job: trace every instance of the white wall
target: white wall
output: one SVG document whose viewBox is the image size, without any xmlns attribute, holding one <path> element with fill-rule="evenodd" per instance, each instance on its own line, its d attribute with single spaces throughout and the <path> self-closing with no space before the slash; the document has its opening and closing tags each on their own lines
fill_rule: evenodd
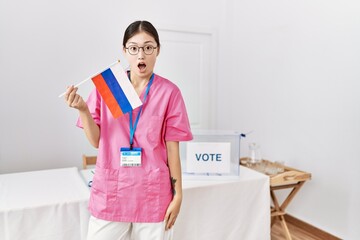
<svg viewBox="0 0 360 240">
<path fill-rule="evenodd" d="M 231 22 L 233 32 L 228 41 L 227 53 L 222 62 L 223 68 L 219 77 L 218 128 L 239 128 L 245 132 L 255 130 L 242 144 L 243 155 L 247 154 L 247 143 L 251 141 L 259 142 L 262 147 L 263 158 L 273 160 L 284 160 L 289 165 L 312 173 L 313 179 L 306 184 L 288 208 L 291 214 L 345 239 L 360 239 L 360 232 L 358 228 L 360 221 L 359 213 L 360 195 L 358 184 L 360 179 L 359 169 L 360 146 L 360 106 L 360 73 L 359 69 L 360 57 L 360 4 L 354 1 L 273 1 L 251 0 L 253 1 L 233 1 L 229 9 L 228 21 Z M 228 102 L 237 102 L 236 108 L 223 108 Z"/>
<path fill-rule="evenodd" d="M 128 1 L 91 1 L 0 0 L 0 74 L 1 78 L 0 99 L 1 114 L 0 137 L 0 173 L 73 166 L 80 166 L 80 157 L 83 152 L 95 152 L 86 141 L 83 133 L 74 126 L 77 114 L 56 97 L 64 90 L 65 86 L 86 78 L 89 74 L 121 56 L 122 33 L 129 23 L 138 19 L 148 19 L 156 26 L 176 26 L 184 28 L 212 29 L 217 32 L 217 88 L 216 125 L 218 129 L 256 130 L 242 142 L 242 155 L 246 154 L 247 142 L 256 141 L 261 144 L 264 157 L 271 160 L 284 160 L 291 166 L 311 172 L 314 178 L 307 183 L 289 207 L 289 212 L 293 215 L 344 239 L 359 239 L 360 193 L 356 185 L 360 180 L 359 168 L 360 142 L 359 73 L 360 53 L 360 4 L 356 1 L 301 1 L 229 0 L 216 3 L 209 1 Z M 92 85 L 82 87 L 84 96 Z"/>
</svg>

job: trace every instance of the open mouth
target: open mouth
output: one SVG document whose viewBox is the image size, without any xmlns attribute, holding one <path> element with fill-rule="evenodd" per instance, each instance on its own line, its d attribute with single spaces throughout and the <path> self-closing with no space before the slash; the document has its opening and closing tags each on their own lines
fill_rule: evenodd
<svg viewBox="0 0 360 240">
<path fill-rule="evenodd" d="M 146 64 L 144 63 L 139 63 L 138 66 L 139 70 L 141 71 L 145 70 L 146 66 Z"/>
</svg>

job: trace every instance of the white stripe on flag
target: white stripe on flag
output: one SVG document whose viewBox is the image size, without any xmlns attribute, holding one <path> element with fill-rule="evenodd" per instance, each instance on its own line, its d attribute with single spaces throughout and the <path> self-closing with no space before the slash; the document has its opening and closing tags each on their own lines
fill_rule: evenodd
<svg viewBox="0 0 360 240">
<path fill-rule="evenodd" d="M 136 92 L 120 63 L 118 63 L 114 65 L 110 67 L 110 68 L 122 89 L 133 109 L 134 109 L 142 105 L 142 102 Z"/>
</svg>

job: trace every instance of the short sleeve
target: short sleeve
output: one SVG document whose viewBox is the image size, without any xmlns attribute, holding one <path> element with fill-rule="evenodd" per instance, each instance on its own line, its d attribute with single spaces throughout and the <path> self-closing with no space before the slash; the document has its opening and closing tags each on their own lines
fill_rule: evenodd
<svg viewBox="0 0 360 240">
<path fill-rule="evenodd" d="M 183 98 L 179 89 L 176 90 L 178 91 L 174 91 L 171 97 L 170 97 L 165 119 L 165 141 L 189 141 L 193 139 L 190 126 L 185 104 Z"/>
<path fill-rule="evenodd" d="M 100 111 L 101 97 L 96 88 L 94 88 L 86 101 L 87 104 L 91 115 L 97 125 L 100 125 Z M 76 126 L 83 128 L 83 125 L 81 121 L 80 116 L 77 121 Z"/>
</svg>

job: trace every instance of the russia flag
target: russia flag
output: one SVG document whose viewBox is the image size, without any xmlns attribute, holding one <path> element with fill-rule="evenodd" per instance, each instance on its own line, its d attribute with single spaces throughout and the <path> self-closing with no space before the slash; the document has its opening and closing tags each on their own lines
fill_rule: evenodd
<svg viewBox="0 0 360 240">
<path fill-rule="evenodd" d="M 130 111 L 142 105 L 142 103 L 126 74 L 119 61 L 104 71 L 91 78 L 98 91 L 115 119 Z"/>
</svg>

